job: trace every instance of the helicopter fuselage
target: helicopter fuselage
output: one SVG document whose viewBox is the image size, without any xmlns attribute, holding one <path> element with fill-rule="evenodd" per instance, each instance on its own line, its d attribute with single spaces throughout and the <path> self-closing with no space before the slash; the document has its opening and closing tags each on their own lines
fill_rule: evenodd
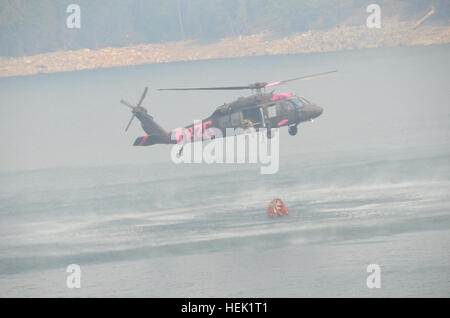
<svg viewBox="0 0 450 318">
<path fill-rule="evenodd" d="M 138 137 L 133 145 L 142 146 L 147 146 L 155 144 L 171 144 L 191 142 L 216 138 L 218 134 L 213 132 L 220 129 L 221 136 L 227 136 L 227 129 L 232 129 L 236 130 L 240 128 L 244 130 L 248 129 L 257 131 L 263 128 L 267 129 L 267 136 L 271 138 L 271 128 L 279 128 L 285 126 L 289 126 L 289 133 L 294 136 L 297 132 L 297 127 L 301 122 L 310 121 L 321 115 L 323 111 L 323 108 L 306 100 L 305 98 L 286 93 L 277 94 L 267 93 L 262 93 L 246 97 L 242 97 L 231 103 L 226 103 L 216 108 L 213 114 L 200 122 L 191 124 L 187 126 L 175 129 L 169 132 L 155 134 L 153 117 L 149 116 L 145 110 L 136 114 L 136 117 L 141 121 L 142 127 L 148 136 Z"/>
</svg>

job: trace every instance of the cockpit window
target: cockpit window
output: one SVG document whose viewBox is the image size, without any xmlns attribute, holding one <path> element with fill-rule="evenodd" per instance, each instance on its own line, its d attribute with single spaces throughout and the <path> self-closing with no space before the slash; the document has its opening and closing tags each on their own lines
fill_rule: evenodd
<svg viewBox="0 0 450 318">
<path fill-rule="evenodd" d="M 303 97 L 299 97 L 300 100 L 305 104 L 311 104 L 311 102 L 310 102 L 304 98 Z"/>
<path fill-rule="evenodd" d="M 301 101 L 297 98 L 289 98 L 291 99 L 287 99 L 295 108 L 299 110 L 300 109 L 304 106 L 303 105 L 302 101 Z"/>
</svg>

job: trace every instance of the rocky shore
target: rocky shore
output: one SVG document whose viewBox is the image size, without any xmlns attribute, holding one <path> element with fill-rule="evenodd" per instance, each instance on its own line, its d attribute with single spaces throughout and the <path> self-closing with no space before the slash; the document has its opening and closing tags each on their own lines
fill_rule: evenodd
<svg viewBox="0 0 450 318">
<path fill-rule="evenodd" d="M 0 58 L 0 77 L 30 75 L 42 73 L 64 72 L 81 70 L 135 65 L 151 63 L 157 63 L 251 56 L 324 52 L 369 48 L 403 46 L 425 45 L 450 43 L 450 25 L 426 24 L 416 27 L 414 22 L 384 21 L 380 29 L 370 29 L 364 25 L 358 26 L 341 26 L 326 30 L 317 30 L 275 39 L 269 39 L 267 35 L 262 33 L 236 38 L 226 38 L 211 44 L 197 44 L 193 41 L 188 41 L 159 44 L 147 44 L 117 48 L 105 48 L 97 50 L 83 49 L 72 51 L 61 51 L 17 58 Z"/>
</svg>

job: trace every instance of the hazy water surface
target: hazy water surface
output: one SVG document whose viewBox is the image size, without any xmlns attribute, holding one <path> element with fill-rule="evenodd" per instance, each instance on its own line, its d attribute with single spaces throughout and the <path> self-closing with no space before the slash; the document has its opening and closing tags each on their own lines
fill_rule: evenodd
<svg viewBox="0 0 450 318">
<path fill-rule="evenodd" d="M 382 49 L 321 54 L 265 57 L 165 64 L 5 79 L 0 79 L 1 105 L 0 244 L 0 296 L 127 296 L 159 297 L 186 296 L 266 296 L 270 297 L 331 296 L 429 296 L 448 297 L 450 289 L 450 170 L 449 46 Z M 313 123 L 301 124 L 298 136 L 292 137 L 282 130 L 280 150 L 280 171 L 273 175 L 259 175 L 259 165 L 175 165 L 170 160 L 169 147 L 133 148 L 131 144 L 142 132 L 136 123 L 127 134 L 123 130 L 131 114 L 117 102 L 122 98 L 135 103 L 145 85 L 151 86 L 150 98 L 143 103 L 161 124 L 169 129 L 206 117 L 220 104 L 238 97 L 241 93 L 158 92 L 153 89 L 166 86 L 239 85 L 259 81 L 279 80 L 338 68 L 338 75 L 289 85 L 276 91 L 292 91 L 311 99 L 325 108 L 324 114 Z M 274 197 L 282 197 L 291 211 L 290 217 L 271 219 L 265 213 L 266 205 Z M 66 287 L 66 265 L 78 263 L 82 270 L 82 288 L 74 291 Z M 381 265 L 382 288 L 368 290 L 366 266 L 373 263 Z"/>
</svg>

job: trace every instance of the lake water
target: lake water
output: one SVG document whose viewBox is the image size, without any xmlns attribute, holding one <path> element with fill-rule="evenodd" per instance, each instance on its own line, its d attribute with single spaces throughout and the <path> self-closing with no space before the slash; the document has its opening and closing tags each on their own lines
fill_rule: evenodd
<svg viewBox="0 0 450 318">
<path fill-rule="evenodd" d="M 390 48 L 333 53 L 259 57 L 164 64 L 0 79 L 1 104 L 0 243 L 0 297 L 7 297 L 318 297 L 450 297 L 450 88 L 450 45 L 439 46 Z M 280 80 L 334 69 L 340 70 L 335 75 L 287 85 L 276 90 L 298 93 L 324 107 L 325 111 L 314 123 L 300 124 L 298 136 L 292 137 L 284 129 L 280 135 L 280 169 L 275 175 L 260 175 L 258 165 L 208 164 L 174 164 L 170 159 L 170 146 L 132 147 L 133 139 L 144 134 L 136 122 L 126 134 L 124 128 L 131 114 L 118 101 L 123 99 L 136 103 L 145 85 L 151 88 L 144 105 L 163 127 L 170 129 L 207 117 L 215 107 L 239 97 L 243 92 L 160 92 L 157 87 L 244 85 L 252 82 Z M 292 213 L 286 217 L 269 219 L 264 210 L 274 197 L 282 198 Z M 66 285 L 68 264 L 78 264 L 81 268 L 81 289 L 69 289 Z M 381 269 L 381 288 L 369 289 L 366 284 L 368 264 L 378 264 Z"/>
</svg>

